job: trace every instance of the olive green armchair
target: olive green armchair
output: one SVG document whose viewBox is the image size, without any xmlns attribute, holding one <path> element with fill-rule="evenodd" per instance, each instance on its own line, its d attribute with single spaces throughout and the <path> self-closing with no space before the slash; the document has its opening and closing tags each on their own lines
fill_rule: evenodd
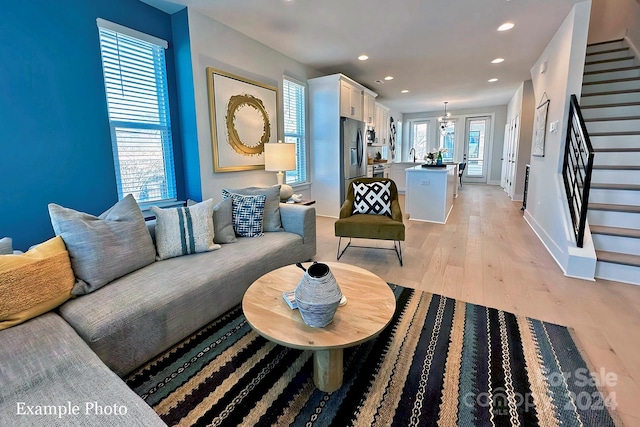
<svg viewBox="0 0 640 427">
<path fill-rule="evenodd" d="M 346 199 L 341 207 L 339 219 L 335 223 L 335 236 L 340 237 L 338 245 L 337 256 L 338 261 L 348 247 L 372 248 L 373 247 L 351 245 L 351 238 L 357 238 L 387 240 L 393 241 L 393 248 L 374 248 L 378 249 L 387 249 L 395 251 L 401 266 L 403 265 L 401 242 L 405 240 L 405 229 L 402 212 L 398 200 L 398 194 L 395 182 L 387 178 L 358 178 L 349 183 Z M 354 213 L 354 202 L 355 198 L 354 184 L 370 184 L 375 182 L 390 183 L 389 189 L 390 195 L 390 214 Z M 348 244 L 341 250 L 341 241 L 344 236 L 349 238 Z"/>
</svg>

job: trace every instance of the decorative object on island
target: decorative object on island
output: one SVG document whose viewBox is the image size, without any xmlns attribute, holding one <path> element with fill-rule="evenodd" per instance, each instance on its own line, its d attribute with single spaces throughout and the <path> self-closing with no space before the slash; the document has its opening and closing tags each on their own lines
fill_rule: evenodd
<svg viewBox="0 0 640 427">
<path fill-rule="evenodd" d="M 439 148 L 441 149 L 433 149 L 424 156 L 424 160 L 425 160 L 427 165 L 436 165 L 440 166 L 443 165 L 442 156 L 443 153 L 447 153 L 449 149 L 443 148 Z"/>
<path fill-rule="evenodd" d="M 277 171 L 278 184 L 281 184 L 280 197 L 281 201 L 286 201 L 293 195 L 293 191 L 292 187 L 284 183 L 284 171 L 292 170 L 296 170 L 296 145 L 292 143 L 283 143 L 279 139 L 278 143 L 264 144 L 264 149 L 265 171 Z"/>
<path fill-rule="evenodd" d="M 544 157 L 545 140 L 546 132 L 546 125 L 550 101 L 547 96 L 546 92 L 544 92 L 541 101 L 536 110 L 535 116 L 534 133 L 532 152 L 532 156 Z"/>
<path fill-rule="evenodd" d="M 276 141 L 278 122 L 277 115 L 278 95 L 276 87 L 264 84 L 216 69 L 208 67 L 207 72 L 214 172 L 229 172 L 264 168 L 264 145 Z"/>
<path fill-rule="evenodd" d="M 440 131 L 442 135 L 446 135 L 447 133 L 447 127 L 451 124 L 448 120 L 448 118 L 451 114 L 447 112 L 447 106 L 448 102 L 446 100 L 444 103 L 444 116 L 437 118 L 440 123 Z"/>
<path fill-rule="evenodd" d="M 303 276 L 295 290 L 295 300 L 303 320 L 308 326 L 315 327 L 325 327 L 331 323 L 342 298 L 341 290 L 335 278 L 327 264 L 314 262 L 307 270 L 299 263 L 295 264 L 306 272 Z"/>
</svg>

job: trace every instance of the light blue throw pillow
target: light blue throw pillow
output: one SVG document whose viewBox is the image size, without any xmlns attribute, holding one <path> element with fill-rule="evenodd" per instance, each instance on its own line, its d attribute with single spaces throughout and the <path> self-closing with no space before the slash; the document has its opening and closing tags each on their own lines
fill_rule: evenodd
<svg viewBox="0 0 640 427">
<path fill-rule="evenodd" d="M 83 295 L 97 290 L 115 279 L 145 266 L 155 261 L 155 248 L 141 211 L 134 197 L 129 194 L 98 217 L 51 203 L 48 207 L 51 221 L 55 234 L 62 237 L 69 253 L 73 270 L 76 277 L 76 282 L 71 293 L 75 295 Z"/>
<path fill-rule="evenodd" d="M 236 234 L 243 237 L 254 237 L 263 236 L 263 219 L 266 195 L 242 195 L 223 190 L 223 199 L 232 198 L 232 204 L 233 226 Z"/>
<path fill-rule="evenodd" d="M 267 232 L 276 231 L 285 231 L 282 226 L 279 206 L 280 204 L 280 185 L 274 185 L 274 186 L 262 188 L 260 187 L 251 187 L 236 189 L 223 189 L 227 192 L 242 195 L 266 195 L 263 219 L 263 230 Z"/>
<path fill-rule="evenodd" d="M 5 238 L 0 239 L 0 255 L 8 254 L 12 254 L 13 253 L 12 244 L 12 239 L 8 237 L 3 237 Z"/>
</svg>

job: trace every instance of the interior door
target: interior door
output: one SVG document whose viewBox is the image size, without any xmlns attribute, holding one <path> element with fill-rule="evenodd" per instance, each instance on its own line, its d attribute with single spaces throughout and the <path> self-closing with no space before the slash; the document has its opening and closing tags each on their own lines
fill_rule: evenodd
<svg viewBox="0 0 640 427">
<path fill-rule="evenodd" d="M 491 133 L 491 116 L 483 116 L 481 117 L 470 117 L 465 119 L 465 139 L 463 159 L 467 164 L 462 178 L 463 182 L 483 183 L 487 183 L 487 156 L 490 143 Z"/>
<path fill-rule="evenodd" d="M 508 152 L 506 160 L 507 162 L 507 168 L 506 185 L 505 189 L 508 195 L 512 198 L 514 194 L 514 183 L 516 171 L 516 154 L 519 143 L 519 116 L 516 116 L 513 120 L 511 125 Z"/>
</svg>

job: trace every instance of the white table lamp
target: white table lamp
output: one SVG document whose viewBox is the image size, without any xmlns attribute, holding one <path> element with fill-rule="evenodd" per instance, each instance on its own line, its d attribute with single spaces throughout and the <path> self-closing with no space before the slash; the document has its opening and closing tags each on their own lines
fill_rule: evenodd
<svg viewBox="0 0 640 427">
<path fill-rule="evenodd" d="M 293 195 L 293 191 L 292 187 L 284 183 L 284 171 L 292 170 L 296 170 L 296 145 L 292 143 L 280 143 L 268 143 L 264 145 L 265 167 L 265 171 L 276 171 L 278 172 L 277 176 L 278 182 L 281 186 L 280 197 L 282 201 L 285 201 Z"/>
</svg>

